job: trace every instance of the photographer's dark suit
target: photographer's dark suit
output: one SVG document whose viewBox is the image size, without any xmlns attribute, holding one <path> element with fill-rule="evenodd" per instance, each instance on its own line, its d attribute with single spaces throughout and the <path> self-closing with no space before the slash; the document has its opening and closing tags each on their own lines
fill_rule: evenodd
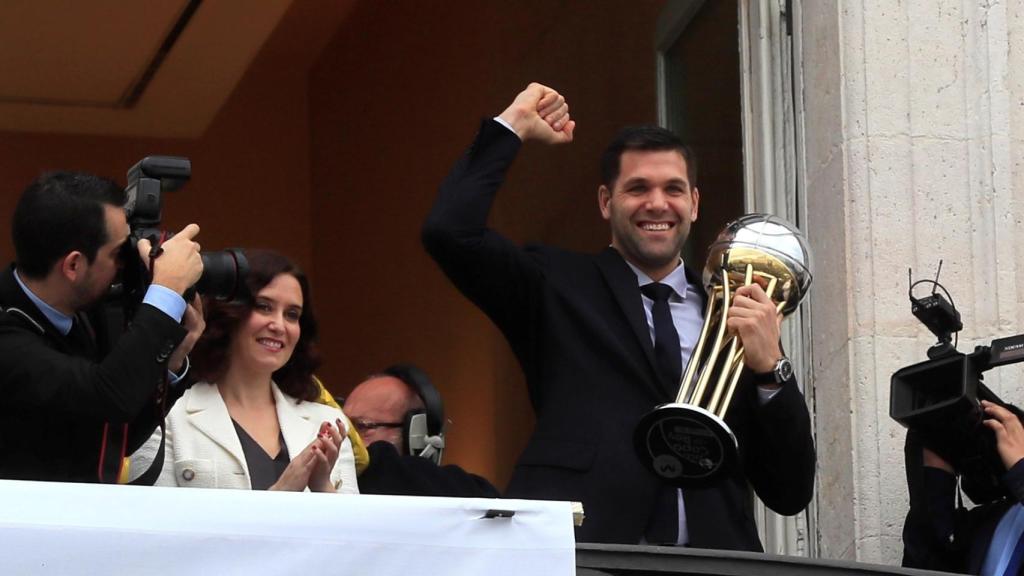
<svg viewBox="0 0 1024 576">
<path fill-rule="evenodd" d="M 161 311 L 143 304 L 136 313 L 132 326 L 118 341 L 113 350 L 102 359 L 88 330 L 76 327 L 66 336 L 60 334 L 24 293 L 14 277 L 12 267 L 0 274 L 0 334 L 0 478 L 13 479 L 94 482 L 98 480 L 97 467 L 105 422 L 121 423 L 141 419 L 146 420 L 132 432 L 128 450 L 148 437 L 154 426 L 154 393 L 166 377 L 168 357 L 185 336 L 185 329 Z M 75 324 L 82 324 L 79 314 Z"/>
<path fill-rule="evenodd" d="M 495 194 L 520 145 L 517 136 L 490 119 L 484 122 L 475 142 L 447 177 L 423 231 L 424 245 L 455 285 L 490 317 L 506 336 L 524 371 L 537 420 L 534 434 L 518 462 L 505 496 L 582 501 L 586 518 L 576 537 L 581 541 L 639 543 L 652 516 L 667 512 L 656 507 L 662 482 L 644 468 L 634 451 L 632 436 L 637 421 L 655 406 L 672 400 L 676 392 L 659 385 L 651 339 L 635 274 L 617 252 L 610 248 L 596 255 L 585 255 L 543 246 L 520 248 L 485 226 Z M 812 494 L 815 460 L 806 406 L 794 382 L 786 383 L 772 400 L 759 406 L 755 386 L 746 380 L 740 384 L 727 420 L 739 439 L 742 466 L 713 488 L 684 491 L 690 546 L 761 551 L 755 527 L 748 481 L 771 508 L 788 515 L 804 509 Z"/>
</svg>

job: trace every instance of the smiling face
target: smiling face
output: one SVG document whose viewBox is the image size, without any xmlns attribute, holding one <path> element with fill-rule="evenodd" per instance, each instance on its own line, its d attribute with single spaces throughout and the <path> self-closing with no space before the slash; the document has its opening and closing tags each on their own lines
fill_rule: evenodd
<svg viewBox="0 0 1024 576">
<path fill-rule="evenodd" d="M 600 186 L 598 197 L 602 216 L 610 223 L 613 247 L 626 259 L 656 281 L 661 280 L 677 266 L 682 248 L 687 239 L 692 222 L 696 221 L 698 213 L 699 191 L 689 183 L 686 161 L 677 150 L 648 151 L 628 150 L 621 155 L 619 177 L 613 182 L 611 191 L 607 186 Z"/>
<path fill-rule="evenodd" d="M 240 325 L 232 339 L 230 357 L 232 364 L 239 362 L 259 371 L 272 373 L 286 364 L 290 358 L 301 335 L 300 321 L 303 305 L 302 291 L 298 280 L 290 274 L 279 274 L 254 296 L 252 311 L 247 320 Z"/>
</svg>

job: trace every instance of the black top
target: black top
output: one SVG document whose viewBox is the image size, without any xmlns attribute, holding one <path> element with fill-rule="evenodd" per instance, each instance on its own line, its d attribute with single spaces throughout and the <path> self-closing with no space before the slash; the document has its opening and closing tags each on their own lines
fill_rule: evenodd
<svg viewBox="0 0 1024 576">
<path fill-rule="evenodd" d="M 498 490 L 487 480 L 479 476 L 469 473 L 455 465 L 438 466 L 428 459 L 409 455 L 400 455 L 394 445 L 385 441 L 377 441 L 367 447 L 370 465 L 359 476 L 358 481 L 360 493 L 367 494 L 449 497 L 500 498 Z"/>
<path fill-rule="evenodd" d="M 268 490 L 280 477 L 290 462 L 290 457 L 282 434 L 279 432 L 280 450 L 276 457 L 272 458 L 267 453 L 238 423 L 231 419 L 239 439 L 245 457 L 250 478 L 252 490 Z"/>
</svg>

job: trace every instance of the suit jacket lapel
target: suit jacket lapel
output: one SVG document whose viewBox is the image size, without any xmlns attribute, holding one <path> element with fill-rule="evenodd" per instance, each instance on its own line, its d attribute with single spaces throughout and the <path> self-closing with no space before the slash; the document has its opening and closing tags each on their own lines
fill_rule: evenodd
<svg viewBox="0 0 1024 576">
<path fill-rule="evenodd" d="M 244 471 L 248 469 L 242 448 L 230 416 L 221 397 L 215 385 L 204 383 L 198 383 L 191 388 L 186 407 L 189 420 L 197 430 L 204 434 L 238 460 Z"/>
<path fill-rule="evenodd" d="M 279 424 L 290 458 L 294 459 L 315 437 L 318 432 L 321 422 L 312 420 L 311 415 L 305 408 L 305 404 L 296 404 L 295 399 L 285 396 L 276 385 L 272 384 Z"/>
<path fill-rule="evenodd" d="M 21 311 L 28 318 L 18 318 L 21 322 L 33 324 L 36 329 L 41 329 L 45 336 L 54 343 L 61 352 L 69 353 L 73 352 L 71 342 L 53 326 L 45 316 L 28 297 L 17 283 L 14 274 L 14 265 L 12 265 L 0 275 L 0 307 L 5 309 L 14 308 Z M 19 315 L 18 311 L 10 314 Z"/>
<path fill-rule="evenodd" d="M 598 254 L 596 261 L 617 303 L 622 310 L 635 337 L 639 340 L 652 375 L 646 382 L 653 385 L 658 398 L 665 396 L 665 389 L 661 384 L 650 333 L 636 276 L 616 250 L 610 247 Z M 676 391 L 672 390 L 671 395 L 675 395 Z"/>
</svg>

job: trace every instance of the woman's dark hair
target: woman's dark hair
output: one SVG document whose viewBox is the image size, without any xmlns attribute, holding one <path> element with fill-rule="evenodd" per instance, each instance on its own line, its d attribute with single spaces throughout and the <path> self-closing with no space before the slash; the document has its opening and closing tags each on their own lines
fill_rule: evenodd
<svg viewBox="0 0 1024 576">
<path fill-rule="evenodd" d="M 272 250 L 246 249 L 244 252 L 250 268 L 246 283 L 251 298 L 241 302 L 224 302 L 208 298 L 204 299 L 206 328 L 192 351 L 193 370 L 200 379 L 214 383 L 223 376 L 228 367 L 231 341 L 241 324 L 248 319 L 253 310 L 253 300 L 256 294 L 281 274 L 289 274 L 297 279 L 301 289 L 303 304 L 299 324 L 301 332 L 291 356 L 285 365 L 273 373 L 273 379 L 284 394 L 301 400 L 312 401 L 319 397 L 320 391 L 313 378 L 313 374 L 320 364 L 320 357 L 316 345 L 317 329 L 308 280 L 304 272 L 286 257 Z"/>
</svg>

